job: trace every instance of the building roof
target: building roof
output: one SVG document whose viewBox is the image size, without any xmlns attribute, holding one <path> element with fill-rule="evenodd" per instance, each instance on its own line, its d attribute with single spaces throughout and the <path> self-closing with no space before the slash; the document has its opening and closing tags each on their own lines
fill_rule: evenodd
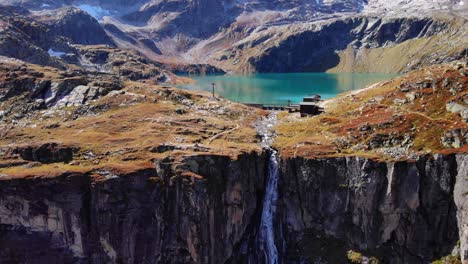
<svg viewBox="0 0 468 264">
<path fill-rule="evenodd" d="M 308 105 L 308 106 L 312 105 L 316 106 L 317 104 L 313 102 L 301 102 L 300 105 Z"/>
</svg>

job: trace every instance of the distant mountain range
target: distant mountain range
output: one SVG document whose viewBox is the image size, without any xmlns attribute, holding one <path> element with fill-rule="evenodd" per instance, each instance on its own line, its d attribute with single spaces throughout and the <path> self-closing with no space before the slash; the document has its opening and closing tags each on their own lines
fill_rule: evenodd
<svg viewBox="0 0 468 264">
<path fill-rule="evenodd" d="M 375 0 L 273 0 L 141 0 L 121 1 L 99 0 L 92 1 L 76 0 L 1 0 L 0 4 L 20 6 L 31 11 L 28 15 L 51 28 L 56 34 L 71 38 L 74 42 L 82 44 L 110 44 L 122 48 L 135 50 L 149 58 L 170 64 L 208 63 L 228 71 L 240 72 L 301 71 L 369 71 L 402 72 L 426 64 L 462 57 L 466 55 L 467 39 L 462 37 L 466 32 L 467 0 L 397 0 L 393 1 Z M 391 47 L 395 53 L 400 48 L 407 59 L 395 61 L 386 58 Z M 379 53 L 386 59 L 385 65 L 372 65 L 370 60 Z M 91 16 L 78 12 L 71 16 L 69 7 L 83 10 Z M 415 39 L 423 39 L 417 43 L 407 42 Z M 438 50 L 437 59 L 433 55 L 434 50 Z M 85 42 L 83 38 L 83 33 L 89 37 Z M 90 31 L 82 29 L 87 26 L 91 27 Z M 419 47 L 426 47 L 422 52 Z"/>
</svg>

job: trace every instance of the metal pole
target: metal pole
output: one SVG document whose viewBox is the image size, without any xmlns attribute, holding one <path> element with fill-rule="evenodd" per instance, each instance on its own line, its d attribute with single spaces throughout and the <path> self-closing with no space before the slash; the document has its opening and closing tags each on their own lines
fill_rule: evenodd
<svg viewBox="0 0 468 264">
<path fill-rule="evenodd" d="M 215 83 L 212 83 L 212 95 L 214 99 L 215 96 Z"/>
</svg>

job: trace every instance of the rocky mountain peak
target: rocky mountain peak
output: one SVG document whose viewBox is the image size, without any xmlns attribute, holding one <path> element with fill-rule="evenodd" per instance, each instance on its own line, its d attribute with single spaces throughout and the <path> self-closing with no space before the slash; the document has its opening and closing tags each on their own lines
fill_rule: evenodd
<svg viewBox="0 0 468 264">
<path fill-rule="evenodd" d="M 76 7 L 68 6 L 51 11 L 47 10 L 47 11 L 36 12 L 35 15 L 38 21 L 43 23 L 50 28 L 52 34 L 67 37 L 77 44 L 85 44 L 89 45 L 98 44 L 107 44 L 111 45 L 114 44 L 104 31 L 96 19 L 84 11 Z"/>
</svg>

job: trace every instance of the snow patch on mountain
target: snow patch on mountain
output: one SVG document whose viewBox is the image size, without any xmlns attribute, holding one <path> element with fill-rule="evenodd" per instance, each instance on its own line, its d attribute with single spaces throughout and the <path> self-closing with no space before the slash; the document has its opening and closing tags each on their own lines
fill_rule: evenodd
<svg viewBox="0 0 468 264">
<path fill-rule="evenodd" d="M 48 54 L 52 57 L 54 57 L 61 58 L 61 57 L 66 55 L 66 53 L 64 52 L 56 51 L 51 48 L 48 50 Z"/>
<path fill-rule="evenodd" d="M 76 7 L 86 12 L 97 20 L 99 20 L 103 18 L 104 16 L 108 16 L 112 15 L 112 12 L 99 6 L 95 6 L 86 4 L 79 4 L 81 5 L 77 5 Z"/>
</svg>

